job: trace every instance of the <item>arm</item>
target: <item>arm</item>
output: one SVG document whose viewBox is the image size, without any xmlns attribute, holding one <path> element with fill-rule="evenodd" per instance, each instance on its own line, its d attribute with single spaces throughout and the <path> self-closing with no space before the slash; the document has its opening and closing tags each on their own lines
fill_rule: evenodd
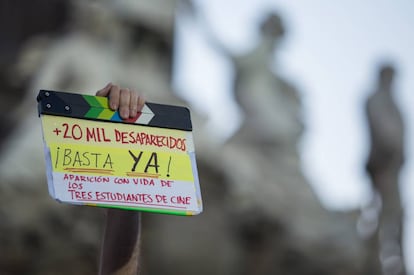
<svg viewBox="0 0 414 275">
<path fill-rule="evenodd" d="M 99 270 L 99 274 L 103 275 L 116 274 L 120 274 L 124 275 L 131 274 L 138 274 L 139 267 L 140 245 L 141 217 L 141 212 L 112 209 L 106 209 L 106 221 L 101 254 Z"/>
<path fill-rule="evenodd" d="M 125 275 L 132 274 L 138 274 L 139 267 L 141 218 L 141 212 L 113 209 L 106 209 L 106 218 L 99 268 L 99 275 L 121 274 Z M 110 83 L 95 94 L 98 96 L 105 96 L 109 97 L 109 104 L 111 109 L 115 110 L 119 109 L 120 114 L 122 118 L 134 117 L 143 108 L 145 101 L 142 96 L 132 90 L 121 88 Z"/>
</svg>

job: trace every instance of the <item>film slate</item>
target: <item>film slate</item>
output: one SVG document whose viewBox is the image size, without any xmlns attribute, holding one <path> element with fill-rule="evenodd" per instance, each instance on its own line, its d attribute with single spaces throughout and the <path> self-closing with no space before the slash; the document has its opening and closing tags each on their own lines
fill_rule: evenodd
<svg viewBox="0 0 414 275">
<path fill-rule="evenodd" d="M 80 205 L 105 207 L 179 215 L 195 215 L 202 212 L 202 202 L 197 169 L 190 114 L 189 110 L 183 107 L 150 103 L 146 103 L 143 109 L 134 119 L 122 120 L 118 112 L 110 110 L 107 97 L 102 97 L 44 90 L 40 90 L 37 98 L 39 115 L 41 119 L 49 195 L 59 202 Z"/>
</svg>

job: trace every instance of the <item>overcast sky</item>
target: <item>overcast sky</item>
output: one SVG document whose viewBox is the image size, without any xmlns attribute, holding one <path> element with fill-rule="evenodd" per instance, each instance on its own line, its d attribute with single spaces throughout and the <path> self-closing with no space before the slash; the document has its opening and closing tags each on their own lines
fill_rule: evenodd
<svg viewBox="0 0 414 275">
<path fill-rule="evenodd" d="M 374 86 L 377 67 L 383 60 L 393 60 L 398 69 L 397 86 L 397 100 L 401 107 L 407 126 L 407 144 L 408 162 L 405 167 L 401 184 L 408 218 L 407 231 L 414 232 L 414 205 L 409 198 L 414 198 L 414 107 L 414 37 L 410 29 L 414 24 L 414 2 L 407 0 L 356 0 L 342 1 L 314 0 L 282 1 L 278 0 L 224 1 L 214 0 L 204 1 L 198 0 L 199 5 L 218 38 L 236 53 L 241 54 L 253 46 L 257 37 L 256 26 L 262 15 L 269 10 L 277 10 L 286 24 L 287 35 L 275 57 L 276 69 L 297 87 L 303 99 L 307 131 L 301 146 L 305 173 L 325 206 L 337 209 L 355 208 L 368 201 L 370 194 L 363 168 L 368 148 L 368 143 L 363 112 L 364 101 Z M 211 122 L 224 136 L 234 130 L 228 125 L 238 125 L 238 111 L 231 100 L 229 79 L 232 73 L 230 64 L 207 43 L 203 36 L 202 26 L 189 19 L 182 18 L 179 23 L 177 60 L 175 82 L 180 91 L 187 96 L 197 109 L 210 115 Z M 414 247 L 414 237 L 410 233 L 406 238 L 407 247 Z M 219 107 L 222 112 L 213 112 Z"/>
</svg>

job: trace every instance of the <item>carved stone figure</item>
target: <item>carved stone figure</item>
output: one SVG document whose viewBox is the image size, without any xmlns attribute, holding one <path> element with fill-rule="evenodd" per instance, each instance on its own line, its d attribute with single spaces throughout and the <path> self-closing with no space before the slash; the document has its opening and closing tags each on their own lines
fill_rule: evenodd
<svg viewBox="0 0 414 275">
<path fill-rule="evenodd" d="M 381 258 L 381 265 L 386 275 L 390 274 L 405 274 L 405 270 L 402 245 L 403 215 L 403 209 L 401 203 L 399 184 L 399 178 L 401 169 L 404 163 L 405 154 L 404 143 L 405 130 L 402 115 L 398 107 L 394 98 L 395 91 L 393 86 L 395 74 L 395 68 L 391 65 L 386 64 L 380 68 L 378 76 L 378 85 L 375 90 L 369 97 L 366 104 L 366 112 L 368 123 L 371 146 L 368 160 L 366 165 L 367 171 L 371 179 L 374 192 L 378 194 L 381 200 L 378 229 L 372 237 L 375 244 L 372 258 Z"/>
<path fill-rule="evenodd" d="M 198 145 L 196 141 L 201 188 L 205 209 L 202 215 L 188 219 L 173 217 L 152 217 L 145 238 L 157 247 L 147 246 L 149 264 L 148 274 L 235 274 L 360 274 L 362 250 L 355 229 L 355 221 L 352 215 L 329 212 L 323 208 L 302 174 L 297 145 L 303 129 L 300 98 L 295 89 L 274 70 L 272 64 L 275 48 L 285 32 L 278 14 L 271 14 L 263 20 L 260 39 L 252 50 L 239 56 L 235 55 L 217 40 L 205 25 L 209 40 L 233 65 L 235 75 L 234 96 L 244 112 L 245 118 L 238 132 L 223 145 L 211 144 Z"/>
<path fill-rule="evenodd" d="M 322 274 L 334 274 L 341 269 L 350 271 L 349 267 L 345 267 L 347 262 L 355 261 L 353 272 L 357 272 L 359 264 L 354 257 L 362 252 L 357 248 L 358 241 L 352 217 L 328 212 L 322 206 L 302 173 L 300 156 L 297 147 L 303 133 L 302 108 L 299 94 L 293 86 L 280 76 L 274 62 L 274 53 L 285 32 L 284 26 L 280 17 L 274 13 L 264 18 L 260 27 L 261 35 L 256 47 L 241 56 L 229 55 L 234 64 L 235 76 L 234 93 L 237 101 L 244 112 L 244 120 L 240 129 L 227 143 L 222 150 L 223 165 L 227 174 L 231 188 L 231 199 L 237 210 L 238 226 L 241 233 L 240 238 L 245 245 L 243 251 L 245 259 L 240 264 L 248 270 L 246 274 L 294 274 L 307 274 L 305 270 L 298 269 L 293 265 L 286 264 L 286 261 L 299 262 L 313 262 L 314 268 Z M 305 243 L 313 247 L 315 252 L 323 253 L 324 249 L 337 249 L 338 244 L 326 244 L 326 238 L 334 238 L 341 235 L 348 240 L 348 245 L 341 244 L 347 252 L 342 254 L 342 259 L 333 257 L 323 263 L 307 252 Z M 246 230 L 258 240 L 254 246 L 243 241 L 249 239 L 245 234 Z M 345 265 L 340 268 L 334 268 L 330 265 Z M 290 261 L 286 257 L 287 253 L 292 253 Z M 331 226 L 336 223 L 343 228 Z M 255 214 L 256 218 L 250 216 Z"/>
</svg>

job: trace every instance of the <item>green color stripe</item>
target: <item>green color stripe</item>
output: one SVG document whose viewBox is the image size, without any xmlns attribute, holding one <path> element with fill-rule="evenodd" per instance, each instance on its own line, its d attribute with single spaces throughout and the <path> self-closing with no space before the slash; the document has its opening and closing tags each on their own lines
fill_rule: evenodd
<svg viewBox="0 0 414 275">
<path fill-rule="evenodd" d="M 109 109 L 109 107 L 108 98 L 104 97 L 94 97 L 99 103 L 103 108 Z"/>
<path fill-rule="evenodd" d="M 98 117 L 99 119 L 103 119 L 110 120 L 115 112 L 109 109 L 103 109 L 101 113 L 100 113 Z"/>
<path fill-rule="evenodd" d="M 103 205 L 97 204 L 97 206 L 101 207 L 128 210 L 141 211 L 155 213 L 164 214 L 179 215 L 181 216 L 190 214 L 186 211 L 177 211 L 173 210 L 155 209 L 146 208 L 134 207 L 127 207 L 112 205 Z"/>
<path fill-rule="evenodd" d="M 100 114 L 104 109 L 103 110 L 100 106 L 99 108 L 95 107 L 91 107 L 88 112 L 84 115 L 84 117 L 91 118 L 98 118 L 98 117 Z"/>
<path fill-rule="evenodd" d="M 108 99 L 104 97 L 99 97 L 87 95 L 83 95 L 83 97 L 91 107 L 88 112 L 84 115 L 84 117 L 91 118 L 96 118 L 109 120 L 113 115 L 114 113 L 109 107 L 108 103 Z"/>
<path fill-rule="evenodd" d="M 97 99 L 95 96 L 85 95 L 83 95 L 84 98 L 88 103 L 91 107 L 102 107 L 100 108 L 104 107 Z"/>
</svg>

